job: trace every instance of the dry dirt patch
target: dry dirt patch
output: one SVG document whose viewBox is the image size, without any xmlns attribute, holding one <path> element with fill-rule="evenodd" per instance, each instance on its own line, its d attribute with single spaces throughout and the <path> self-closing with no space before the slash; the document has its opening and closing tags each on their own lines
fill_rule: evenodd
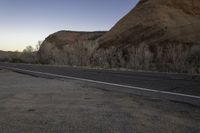
<svg viewBox="0 0 200 133">
<path fill-rule="evenodd" d="M 0 133 L 64 133 L 68 132 L 79 133 L 127 133 L 200 133 L 200 108 L 188 105 L 170 102 L 171 101 L 148 98 L 111 91 L 106 91 L 106 88 L 99 85 L 95 86 L 85 82 L 81 82 L 72 80 L 48 79 L 33 77 L 12 72 L 5 70 L 0 70 Z"/>
</svg>

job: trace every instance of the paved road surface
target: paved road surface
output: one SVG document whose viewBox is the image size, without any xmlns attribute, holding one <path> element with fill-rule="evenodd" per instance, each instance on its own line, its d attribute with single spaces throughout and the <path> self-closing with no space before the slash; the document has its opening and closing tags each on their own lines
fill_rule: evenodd
<svg viewBox="0 0 200 133">
<path fill-rule="evenodd" d="M 146 88 L 149 89 L 162 91 L 172 93 L 182 94 L 197 97 L 196 99 L 200 100 L 200 76 L 196 75 L 178 74 L 157 73 L 149 72 L 144 72 L 122 71 L 106 70 L 86 69 L 79 68 L 61 67 L 57 66 L 37 65 L 18 64 L 4 63 L 0 63 L 0 68 L 10 67 L 15 68 L 27 70 L 40 72 L 54 74 L 58 75 L 74 77 L 83 79 L 87 79 L 97 81 L 116 84 L 120 85 L 138 87 L 146 89 Z"/>
</svg>

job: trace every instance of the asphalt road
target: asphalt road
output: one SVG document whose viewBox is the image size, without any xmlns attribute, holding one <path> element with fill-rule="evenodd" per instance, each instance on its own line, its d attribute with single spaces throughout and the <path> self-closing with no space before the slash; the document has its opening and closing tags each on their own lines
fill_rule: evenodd
<svg viewBox="0 0 200 133">
<path fill-rule="evenodd" d="M 127 86 L 139 87 L 147 89 L 157 90 L 172 93 L 184 94 L 187 95 L 196 96 L 200 98 L 200 77 L 199 75 L 177 74 L 159 73 L 153 72 L 142 72 L 126 71 L 104 70 L 88 69 L 78 68 L 62 67 L 58 66 L 38 65 L 22 64 L 4 63 L 0 63 L 0 68 L 10 67 L 15 68 L 28 70 L 46 73 L 54 74 L 58 75 L 74 77 L 79 78 L 86 79 L 103 82 L 117 84 Z"/>
</svg>

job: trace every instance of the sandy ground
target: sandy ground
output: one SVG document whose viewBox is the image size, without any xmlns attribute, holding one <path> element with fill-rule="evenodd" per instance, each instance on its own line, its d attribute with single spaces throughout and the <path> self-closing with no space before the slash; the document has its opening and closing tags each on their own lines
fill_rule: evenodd
<svg viewBox="0 0 200 133">
<path fill-rule="evenodd" d="M 107 91 L 105 86 L 91 84 L 89 83 L 71 80 L 51 79 L 47 79 L 20 74 L 5 70 L 0 70 L 0 133 L 200 133 L 200 107 L 184 104 L 172 102 L 167 100 L 155 99 L 148 97 L 137 96 L 113 91 Z"/>
</svg>

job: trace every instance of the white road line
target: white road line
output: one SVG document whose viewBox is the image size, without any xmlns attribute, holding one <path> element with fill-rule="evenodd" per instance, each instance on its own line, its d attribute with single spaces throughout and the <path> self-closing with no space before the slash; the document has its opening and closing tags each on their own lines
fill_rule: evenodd
<svg viewBox="0 0 200 133">
<path fill-rule="evenodd" d="M 132 89 L 143 91 L 153 92 L 158 93 L 171 95 L 178 96 L 186 97 L 191 98 L 200 99 L 200 96 L 189 95 L 187 94 L 177 93 L 165 91 L 163 91 L 151 89 L 146 88 L 138 87 L 131 86 L 118 84 L 106 82 L 93 80 L 81 78 L 74 77 L 68 76 L 59 75 L 55 74 L 47 73 L 42 72 L 34 71 L 23 69 L 16 68 L 12 67 L 9 67 L 1 66 L 7 69 L 19 71 L 32 73 L 45 75 L 48 76 L 52 76 L 60 78 L 64 78 L 76 80 L 90 82 L 94 83 L 103 84 L 107 85 L 120 87 Z"/>
</svg>

